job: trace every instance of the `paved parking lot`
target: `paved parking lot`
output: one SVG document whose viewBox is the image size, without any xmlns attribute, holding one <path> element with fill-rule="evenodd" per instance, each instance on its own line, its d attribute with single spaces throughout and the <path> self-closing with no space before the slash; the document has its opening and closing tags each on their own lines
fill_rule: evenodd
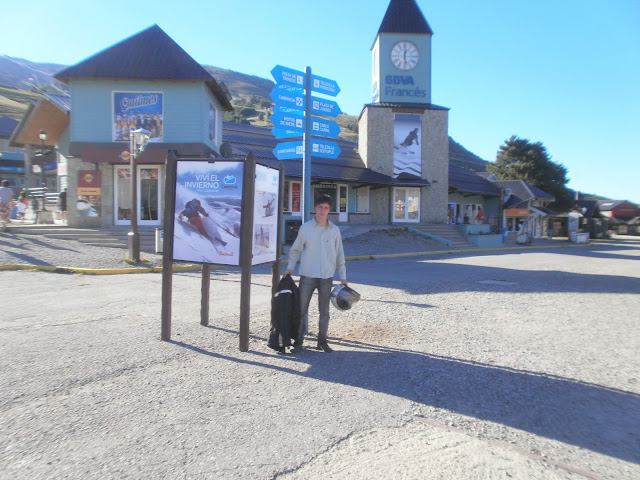
<svg viewBox="0 0 640 480">
<path fill-rule="evenodd" d="M 363 298 L 351 312 L 332 312 L 330 342 L 336 351 L 327 355 L 309 348 L 297 355 L 278 355 L 267 347 L 271 279 L 267 267 L 256 268 L 252 279 L 250 350 L 238 351 L 239 273 L 231 269 L 213 270 L 211 284 L 211 325 L 199 325 L 200 275 L 195 272 L 174 274 L 172 342 L 159 341 L 161 274 L 96 276 L 20 271 L 0 271 L 4 307 L 0 327 L 0 465 L 1 479 L 79 478 L 443 478 L 640 478 L 640 400 L 637 319 L 640 302 L 640 242 L 629 241 L 566 249 L 490 252 L 473 255 L 437 255 L 347 262 L 350 282 Z M 314 322 L 307 344 L 313 345 Z"/>
</svg>

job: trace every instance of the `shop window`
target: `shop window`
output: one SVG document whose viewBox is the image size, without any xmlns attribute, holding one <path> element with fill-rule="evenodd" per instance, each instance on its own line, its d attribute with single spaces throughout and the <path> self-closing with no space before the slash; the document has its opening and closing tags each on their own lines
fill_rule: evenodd
<svg viewBox="0 0 640 480">
<path fill-rule="evenodd" d="M 369 186 L 356 189 L 356 213 L 369 213 Z"/>
<path fill-rule="evenodd" d="M 337 185 L 333 184 L 318 184 L 313 187 L 313 194 L 312 207 L 315 198 L 321 195 L 328 195 L 331 199 L 331 213 L 336 213 L 338 204 L 337 199 Z"/>
</svg>

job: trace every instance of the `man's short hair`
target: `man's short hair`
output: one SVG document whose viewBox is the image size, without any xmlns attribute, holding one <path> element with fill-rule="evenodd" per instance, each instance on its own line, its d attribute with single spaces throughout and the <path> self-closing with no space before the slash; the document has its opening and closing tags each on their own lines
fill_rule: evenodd
<svg viewBox="0 0 640 480">
<path fill-rule="evenodd" d="M 3 180 L 2 182 L 2 186 L 5 187 L 9 187 L 9 185 L 10 185 L 8 180 Z"/>
<path fill-rule="evenodd" d="M 314 207 L 318 205 L 324 203 L 328 203 L 330 206 L 332 201 L 331 196 L 324 194 L 315 197 L 314 203 Z"/>
</svg>

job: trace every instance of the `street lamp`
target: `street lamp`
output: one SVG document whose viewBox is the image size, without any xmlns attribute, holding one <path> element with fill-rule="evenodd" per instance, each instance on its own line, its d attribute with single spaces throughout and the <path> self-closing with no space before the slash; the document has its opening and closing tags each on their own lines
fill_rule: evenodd
<svg viewBox="0 0 640 480">
<path fill-rule="evenodd" d="M 137 164 L 136 159 L 142 153 L 146 147 L 150 138 L 151 132 L 145 129 L 130 130 L 130 147 L 129 151 L 131 176 L 130 194 L 131 198 L 130 231 L 128 234 L 128 240 L 129 258 L 136 262 L 140 262 L 140 239 L 138 231 L 138 217 L 137 194 Z"/>
<path fill-rule="evenodd" d="M 41 149 L 40 153 L 41 157 L 40 166 L 40 182 L 42 189 L 43 187 L 42 194 L 42 206 L 41 210 L 46 212 L 46 204 L 44 176 L 44 172 L 45 152 L 44 143 L 47 139 L 47 135 L 44 130 L 40 130 L 38 135 L 40 140 L 41 145 Z"/>
</svg>

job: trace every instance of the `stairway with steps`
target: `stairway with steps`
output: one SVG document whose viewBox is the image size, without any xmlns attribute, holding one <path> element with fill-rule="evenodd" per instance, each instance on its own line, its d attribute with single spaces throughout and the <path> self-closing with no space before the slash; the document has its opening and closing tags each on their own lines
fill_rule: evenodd
<svg viewBox="0 0 640 480">
<path fill-rule="evenodd" d="M 17 233 L 40 235 L 50 238 L 66 240 L 73 240 L 84 244 L 103 247 L 124 248 L 128 248 L 128 227 L 94 228 L 74 228 L 61 225 L 14 225 L 11 230 Z M 138 232 L 140 236 L 140 250 L 146 252 L 155 252 L 155 228 L 145 227 L 139 227 Z"/>
<path fill-rule="evenodd" d="M 449 248 L 454 249 L 477 249 L 476 245 L 467 241 L 465 236 L 457 225 L 449 224 L 423 224 L 412 226 L 412 229 L 443 239 L 451 243 Z"/>
</svg>

